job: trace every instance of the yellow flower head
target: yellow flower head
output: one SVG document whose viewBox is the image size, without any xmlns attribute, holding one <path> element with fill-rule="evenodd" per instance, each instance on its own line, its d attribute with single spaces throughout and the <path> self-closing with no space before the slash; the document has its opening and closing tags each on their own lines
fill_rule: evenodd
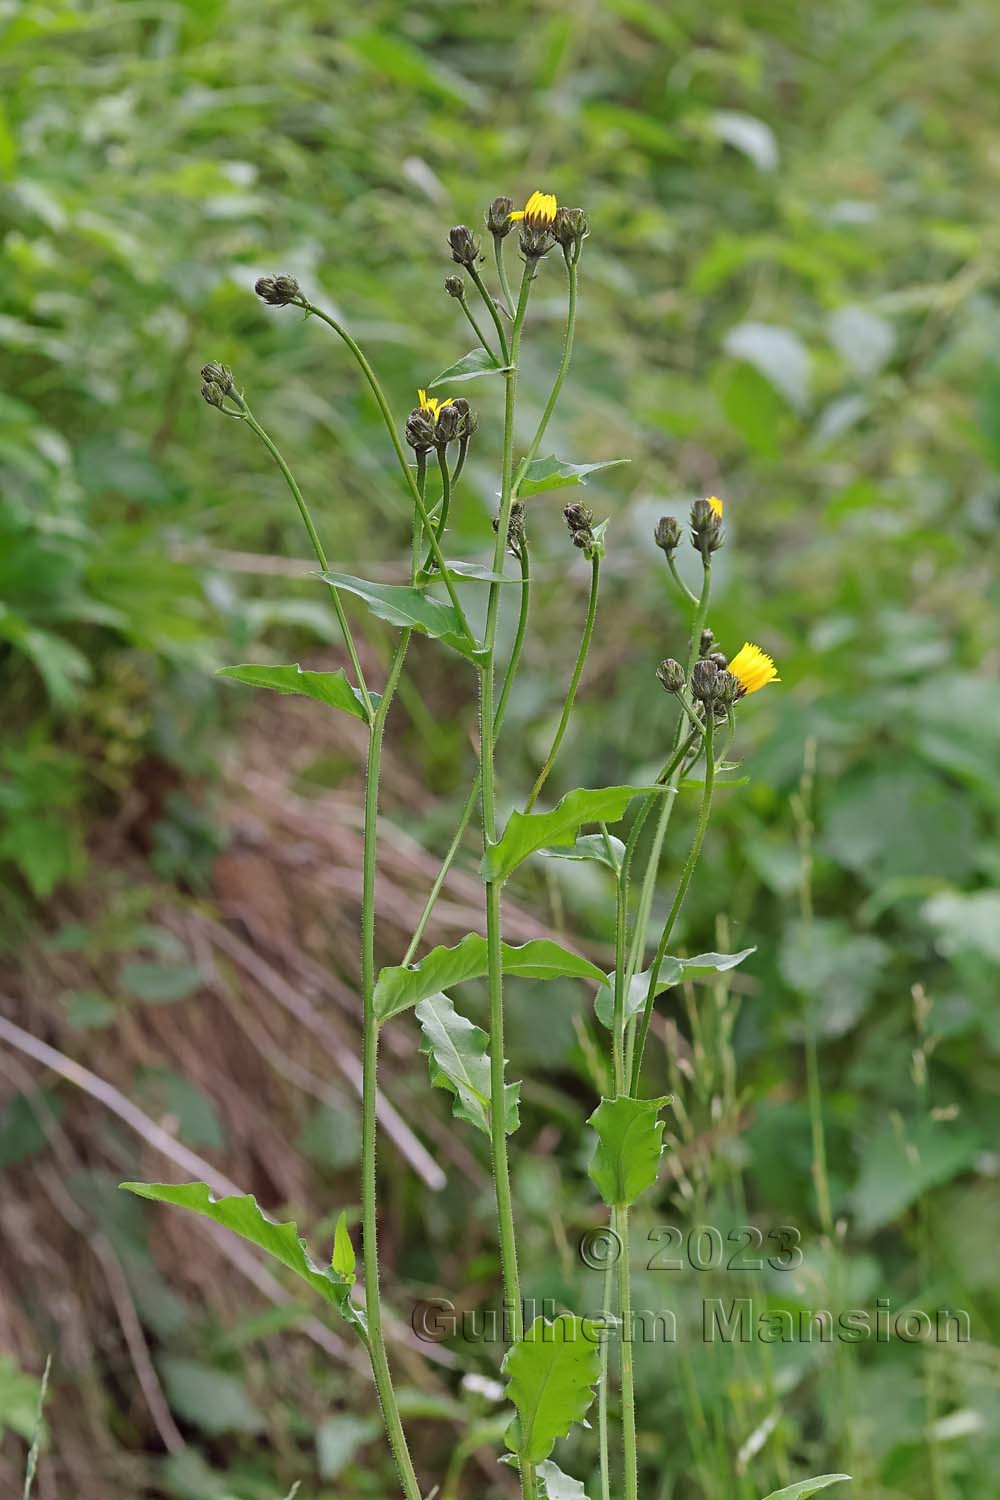
<svg viewBox="0 0 1000 1500">
<path fill-rule="evenodd" d="M 531 229 L 549 229 L 555 220 L 557 208 L 557 200 L 555 195 L 542 193 L 536 189 L 530 196 L 523 210 L 510 212 L 510 220 L 523 220 Z"/>
<path fill-rule="evenodd" d="M 450 405 L 453 398 L 439 398 L 429 397 L 424 389 L 418 389 L 419 410 L 428 412 L 436 420 L 442 407 Z"/>
<path fill-rule="evenodd" d="M 717 518 L 721 520 L 723 516 L 724 509 L 724 505 L 722 500 L 715 496 L 709 496 L 706 501 L 712 509 Z"/>
<path fill-rule="evenodd" d="M 728 665 L 728 669 L 739 681 L 741 689 L 740 696 L 752 693 L 774 681 L 780 681 L 773 659 L 758 646 L 746 641 L 741 649 Z"/>
</svg>

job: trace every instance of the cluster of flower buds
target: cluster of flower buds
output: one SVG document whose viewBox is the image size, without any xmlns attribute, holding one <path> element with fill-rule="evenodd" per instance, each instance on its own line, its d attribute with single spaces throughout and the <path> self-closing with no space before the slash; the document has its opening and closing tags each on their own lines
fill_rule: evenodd
<svg viewBox="0 0 1000 1500">
<path fill-rule="evenodd" d="M 255 284 L 255 292 L 266 303 L 273 306 L 284 306 L 297 302 L 301 296 L 299 284 L 295 278 L 287 275 L 260 277 Z"/>
<path fill-rule="evenodd" d="M 434 448 L 442 450 L 455 440 L 469 440 L 478 427 L 478 418 L 465 398 L 457 398 L 441 401 L 419 391 L 420 404 L 410 412 L 405 425 L 405 438 L 418 454 Z"/>
<path fill-rule="evenodd" d="M 507 546 L 513 556 L 520 559 L 524 543 L 526 539 L 526 515 L 527 507 L 523 501 L 516 500 L 512 503 L 507 531 Z M 499 529 L 499 518 L 497 515 L 492 522 L 494 533 Z"/>
<path fill-rule="evenodd" d="M 707 707 L 711 707 L 722 717 L 742 693 L 741 683 L 737 677 L 711 657 L 701 657 L 694 665 L 691 678 L 692 696 Z"/>
<path fill-rule="evenodd" d="M 579 502 L 572 502 L 564 507 L 563 513 L 573 544 L 582 551 L 588 561 L 592 561 L 597 554 L 603 555 L 603 549 L 600 541 L 593 528 L 594 516 L 589 507 Z"/>
<path fill-rule="evenodd" d="M 233 410 L 226 407 L 225 398 L 232 395 L 235 389 L 233 373 L 229 368 L 220 363 L 212 361 L 204 365 L 201 370 L 201 395 L 207 403 L 222 410 Z"/>
</svg>

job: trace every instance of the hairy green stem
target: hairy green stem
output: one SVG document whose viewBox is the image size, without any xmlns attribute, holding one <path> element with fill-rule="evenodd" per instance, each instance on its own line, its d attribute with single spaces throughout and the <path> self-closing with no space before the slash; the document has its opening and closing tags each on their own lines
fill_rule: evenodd
<svg viewBox="0 0 1000 1500">
<path fill-rule="evenodd" d="M 242 397 L 233 392 L 233 399 L 240 405 L 242 418 L 263 444 L 277 465 L 295 501 L 321 569 L 324 574 L 329 570 L 328 560 L 308 507 L 297 482 L 279 450 L 263 427 L 259 424 Z M 338 591 L 335 587 L 331 589 L 334 609 L 340 626 L 368 719 L 371 724 L 374 709 L 355 643 Z"/>
<path fill-rule="evenodd" d="M 646 999 L 633 1060 L 630 1089 L 633 1096 L 637 1096 L 644 1050 L 651 1020 L 659 975 L 671 935 L 696 867 L 710 818 L 714 781 L 715 765 L 713 739 L 714 726 L 712 713 L 710 709 L 706 715 L 704 743 L 705 775 L 702 800 L 695 833 L 651 967 Z"/>
<path fill-rule="evenodd" d="M 621 1381 L 625 1500 L 638 1500 L 637 1438 L 635 1409 L 632 1334 L 630 1268 L 629 1210 L 627 1206 L 620 1206 L 613 1211 L 613 1225 L 619 1240 L 618 1279 L 621 1361 Z"/>
<path fill-rule="evenodd" d="M 505 1082 L 501 882 L 485 879 L 485 897 L 490 1028 L 490 1101 L 491 1149 L 505 1298 L 514 1342 L 523 1337 L 523 1318 L 505 1124 Z M 496 640 L 502 585 L 497 580 L 490 584 L 484 640 L 484 658 L 481 673 L 481 769 L 483 840 L 484 854 L 497 837 L 494 757 L 495 747 L 495 720 L 494 697 Z M 517 369 L 521 334 L 534 272 L 533 262 L 526 261 L 511 335 L 509 368 L 505 373 L 505 403 L 500 505 L 494 551 L 493 572 L 501 574 L 507 542 L 512 500 L 513 454 Z M 524 1500 L 531 1500 L 535 1493 L 534 1466 L 522 1459 L 521 1480 Z"/>
<path fill-rule="evenodd" d="M 578 278 L 577 262 L 567 254 L 568 292 L 567 315 L 562 358 L 549 397 L 534 435 L 519 464 L 514 483 L 514 495 L 516 496 L 520 483 L 537 453 L 562 390 L 572 360 L 577 306 Z"/>
<path fill-rule="evenodd" d="M 469 274 L 494 322 L 498 337 L 503 362 L 504 366 L 509 366 L 517 356 L 513 351 L 513 334 L 510 347 L 499 311 L 476 265 L 467 266 Z"/>
<path fill-rule="evenodd" d="M 531 811 L 553 767 L 574 707 L 576 695 L 593 634 L 598 598 L 600 567 L 600 556 L 596 552 L 592 560 L 592 571 L 587 613 L 580 645 L 560 719 L 547 757 L 533 786 L 525 808 L 526 813 Z"/>
<path fill-rule="evenodd" d="M 514 304 L 505 266 L 504 255 L 504 246 L 505 236 L 494 236 L 494 255 L 499 285 L 509 314 L 513 314 Z"/>
<path fill-rule="evenodd" d="M 375 893 L 377 824 L 382 745 L 386 718 L 401 672 L 411 632 L 403 630 L 396 645 L 384 691 L 370 729 L 366 771 L 364 825 L 362 933 L 363 1067 L 361 1175 L 363 1256 L 368 1344 L 377 1392 L 389 1440 L 406 1500 L 421 1500 L 421 1490 L 412 1465 L 390 1373 L 382 1327 L 377 1230 L 377 1189 L 376 1170 L 378 1023 L 374 1008 L 375 970 Z"/>
<path fill-rule="evenodd" d="M 477 769 L 469 792 L 460 814 L 456 830 L 422 910 L 402 963 L 406 965 L 412 962 L 421 941 L 429 919 L 462 842 L 464 835 L 480 797 L 481 772 Z M 526 634 L 530 600 L 530 562 L 527 539 L 523 539 L 519 559 L 522 573 L 521 602 L 515 635 L 494 717 L 494 741 L 498 737 L 503 721 Z"/>
<path fill-rule="evenodd" d="M 359 365 L 375 397 L 422 526 L 427 533 L 431 552 L 440 571 L 461 628 L 471 643 L 475 641 L 453 583 L 447 574 L 436 533 L 429 520 L 423 497 L 407 458 L 391 411 L 381 386 L 372 367 L 357 342 L 336 319 L 304 298 L 300 298 L 294 303 L 327 324 L 345 343 Z"/>
<path fill-rule="evenodd" d="M 482 346 L 492 358 L 496 357 L 493 350 L 472 311 L 464 294 L 459 300 L 460 305 Z"/>
</svg>

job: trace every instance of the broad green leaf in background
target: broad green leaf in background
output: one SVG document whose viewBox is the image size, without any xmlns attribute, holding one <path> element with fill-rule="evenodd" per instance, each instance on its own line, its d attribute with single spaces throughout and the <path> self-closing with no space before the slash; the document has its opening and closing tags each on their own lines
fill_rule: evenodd
<svg viewBox="0 0 1000 1500">
<path fill-rule="evenodd" d="M 332 1270 L 323 1270 L 313 1262 L 294 1222 L 278 1223 L 264 1214 L 252 1195 L 216 1198 L 205 1183 L 169 1184 L 126 1182 L 119 1185 L 125 1190 L 143 1198 L 184 1208 L 210 1219 L 264 1250 L 312 1286 L 364 1335 L 364 1316 L 350 1301 L 350 1279 Z"/>
<path fill-rule="evenodd" d="M 573 845 L 565 848 L 542 848 L 537 851 L 541 856 L 571 861 L 591 861 L 603 864 L 617 873 L 624 857 L 625 845 L 620 839 L 609 835 L 607 841 L 602 834 L 589 834 L 579 836 Z"/>
<path fill-rule="evenodd" d="M 804 1500 L 836 1483 L 850 1480 L 851 1476 L 837 1473 L 829 1474 L 798 1482 L 767 1495 L 764 1500 Z"/>
<path fill-rule="evenodd" d="M 831 339 L 840 354 L 858 376 L 864 378 L 876 374 L 891 358 L 895 343 L 895 336 L 892 324 L 866 308 L 856 305 L 847 305 L 835 310 L 829 317 L 828 328 Z"/>
<path fill-rule="evenodd" d="M 365 721 L 367 716 L 359 690 L 352 686 L 343 669 L 321 672 L 305 670 L 297 664 L 273 665 L 243 664 L 220 669 L 219 675 L 253 686 L 268 688 L 283 694 L 295 694 L 309 697 Z M 378 706 L 378 695 L 372 694 L 373 705 Z"/>
<path fill-rule="evenodd" d="M 925 1115 L 906 1123 L 894 1110 L 885 1126 L 865 1139 L 862 1150 L 861 1169 L 854 1195 L 854 1206 L 858 1231 L 863 1234 L 871 1233 L 898 1218 L 928 1189 L 950 1180 L 971 1166 L 982 1143 L 976 1133 L 953 1121 L 939 1121 Z"/>
<path fill-rule="evenodd" d="M 504 367 L 494 356 L 480 346 L 469 352 L 431 381 L 428 388 L 432 389 L 447 384 L 454 384 L 472 379 L 481 375 L 501 373 Z"/>
<path fill-rule="evenodd" d="M 204 977 L 198 964 L 184 960 L 133 959 L 122 962 L 118 974 L 118 983 L 123 992 L 145 1002 L 155 1004 L 172 1003 L 186 998 L 195 992 L 203 982 Z"/>
<path fill-rule="evenodd" d="M 261 1432 L 267 1426 L 264 1416 L 251 1400 L 243 1381 L 219 1368 L 185 1358 L 165 1357 L 158 1364 L 173 1411 L 208 1434 L 240 1433 L 251 1435 Z"/>
<path fill-rule="evenodd" d="M 653 1099 L 638 1099 L 622 1096 L 614 1099 L 603 1099 L 588 1121 L 599 1137 L 588 1172 L 609 1207 L 627 1207 L 655 1183 L 663 1148 L 662 1137 L 664 1122 L 658 1119 L 659 1113 L 670 1101 L 669 1096 Z"/>
<path fill-rule="evenodd" d="M 477 648 L 463 631 L 457 612 L 452 604 L 432 597 L 422 590 L 398 585 L 380 584 L 332 572 L 321 575 L 324 581 L 334 587 L 353 593 L 364 601 L 376 616 L 398 627 L 415 630 L 422 634 L 440 640 L 470 660 L 476 659 Z"/>
<path fill-rule="evenodd" d="M 953 959 L 970 954 L 977 955 L 995 964 L 1000 962 L 1000 889 L 982 889 L 969 892 L 943 891 L 930 898 L 922 907 L 921 916 L 935 934 L 935 945 L 940 953 Z"/>
<path fill-rule="evenodd" d="M 618 822 L 633 798 L 665 790 L 659 787 L 615 786 L 597 789 L 577 789 L 568 793 L 548 812 L 512 813 L 499 840 L 488 848 L 483 862 L 486 878 L 495 881 L 503 880 L 532 853 L 549 845 L 570 846 L 575 843 L 580 828 L 585 822 Z"/>
<path fill-rule="evenodd" d="M 541 1483 L 541 1490 L 544 1500 L 588 1500 L 583 1483 L 567 1475 L 552 1459 L 545 1459 L 537 1467 L 537 1476 Z"/>
<path fill-rule="evenodd" d="M 21 1370 L 11 1355 L 0 1354 L 0 1437 L 8 1427 L 26 1440 L 30 1440 L 34 1430 L 39 1403 L 40 1382 L 37 1377 Z"/>
<path fill-rule="evenodd" d="M 522 499 L 541 493 L 570 486 L 584 485 L 591 474 L 629 462 L 625 458 L 578 465 L 560 459 L 553 455 L 531 461 L 515 492 Z"/>
<path fill-rule="evenodd" d="M 425 998 L 417 1005 L 415 1013 L 424 1034 L 421 1049 L 428 1057 L 432 1085 L 449 1090 L 455 1097 L 453 1111 L 456 1117 L 464 1119 L 489 1136 L 491 1129 L 489 1039 L 487 1033 L 456 1012 L 450 998 L 442 993 Z M 520 1083 L 505 1084 L 504 1097 L 504 1130 L 508 1135 L 518 1128 Z"/>
<path fill-rule="evenodd" d="M 741 963 L 757 950 L 754 946 L 733 954 L 703 953 L 685 959 L 666 955 L 661 965 L 657 983 L 657 994 L 685 980 L 705 979 L 715 973 L 728 971 Z M 647 970 L 633 976 L 625 1001 L 626 1020 L 644 1011 L 651 972 Z M 595 1012 L 599 1020 L 610 1029 L 613 1023 L 614 998 L 613 993 L 614 974 L 609 974 L 595 997 Z"/>
<path fill-rule="evenodd" d="M 375 1014 L 381 1022 L 417 1004 L 423 999 L 464 981 L 486 976 L 488 969 L 486 939 L 476 934 L 468 934 L 454 947 L 437 946 L 416 964 L 383 969 L 378 976 L 374 997 Z M 502 944 L 503 973 L 511 975 L 538 979 L 573 977 L 603 982 L 603 972 L 588 960 L 565 949 L 550 939 L 536 939 L 519 946 Z"/>
<path fill-rule="evenodd" d="M 756 322 L 744 322 L 731 329 L 724 339 L 724 348 L 728 354 L 751 365 L 797 410 L 802 411 L 808 406 L 810 391 L 810 356 L 800 338 L 789 329 Z"/>
<path fill-rule="evenodd" d="M 762 171 L 772 171 L 778 166 L 779 158 L 778 146 L 772 129 L 765 121 L 744 112 L 722 110 L 711 113 L 707 121 L 708 128 L 718 139 L 740 152 L 750 160 Z"/>
<path fill-rule="evenodd" d="M 850 1031 L 862 1017 L 878 987 L 891 956 L 888 946 L 870 934 L 853 932 L 845 921 L 817 918 L 807 923 L 796 920 L 788 923 L 780 943 L 779 963 L 782 976 L 789 987 L 814 1000 L 817 1025 L 822 1036 L 838 1037 Z"/>
<path fill-rule="evenodd" d="M 509 1348 L 502 1367 L 508 1379 L 506 1394 L 518 1413 L 505 1432 L 506 1445 L 524 1461 L 536 1464 L 548 1458 L 557 1439 L 566 1436 L 573 1424 L 582 1420 L 593 1400 L 593 1387 L 599 1376 L 600 1360 L 598 1342 L 589 1336 L 583 1319 L 564 1313 L 552 1321 L 539 1317 L 526 1329 L 522 1339 Z"/>
<path fill-rule="evenodd" d="M 364 1417 L 345 1412 L 325 1418 L 316 1431 L 317 1466 L 321 1477 L 326 1480 L 333 1479 L 353 1460 L 360 1448 L 376 1439 L 382 1427 L 377 1416 Z"/>
</svg>

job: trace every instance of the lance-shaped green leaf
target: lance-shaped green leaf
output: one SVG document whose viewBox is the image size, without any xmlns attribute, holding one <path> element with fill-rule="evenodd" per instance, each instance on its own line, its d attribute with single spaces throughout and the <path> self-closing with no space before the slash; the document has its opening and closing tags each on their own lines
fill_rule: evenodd
<svg viewBox="0 0 1000 1500">
<path fill-rule="evenodd" d="M 564 1473 L 554 1461 L 547 1459 L 538 1464 L 536 1472 L 541 1485 L 541 1493 L 545 1500 L 588 1500 L 583 1483 Z"/>
<path fill-rule="evenodd" d="M 714 973 L 727 971 L 735 967 L 756 951 L 754 946 L 733 954 L 706 953 L 683 959 L 666 954 L 662 962 L 657 982 L 657 995 L 686 979 L 694 980 L 707 978 Z M 650 969 L 633 976 L 625 1001 L 625 1015 L 626 1021 L 644 1010 L 649 985 Z M 614 999 L 613 994 L 614 975 L 610 973 L 595 998 L 595 1012 L 599 1020 L 610 1030 L 613 1024 Z"/>
<path fill-rule="evenodd" d="M 342 1211 L 338 1218 L 335 1230 L 333 1250 L 331 1260 L 331 1268 L 338 1277 L 352 1285 L 356 1279 L 356 1259 L 352 1241 L 346 1223 L 346 1211 Z"/>
<path fill-rule="evenodd" d="M 517 488 L 517 495 L 522 498 L 565 487 L 583 485 L 591 474 L 628 462 L 625 458 L 579 465 L 564 461 L 552 454 L 532 461 Z"/>
<path fill-rule="evenodd" d="M 487 1050 L 489 1038 L 483 1030 L 456 1012 L 450 998 L 444 994 L 437 994 L 420 1001 L 415 1013 L 424 1034 L 421 1049 L 428 1057 L 432 1085 L 448 1089 L 454 1096 L 453 1115 L 471 1123 L 489 1137 L 491 1131 L 490 1062 Z M 519 1127 L 519 1083 L 504 1085 L 504 1130 L 509 1135 Z"/>
<path fill-rule="evenodd" d="M 548 1458 L 557 1439 L 566 1436 L 573 1424 L 583 1419 L 594 1397 L 592 1388 L 599 1377 L 600 1357 L 598 1343 L 586 1321 L 567 1313 L 549 1321 L 539 1316 L 508 1351 L 502 1367 L 508 1378 L 506 1394 L 518 1412 L 505 1433 L 506 1444 L 524 1462 L 535 1464 Z"/>
<path fill-rule="evenodd" d="M 349 681 L 343 669 L 327 672 L 317 672 L 303 669 L 297 664 L 282 665 L 243 664 L 220 669 L 218 674 L 249 685 L 271 689 L 280 693 L 306 696 L 343 711 L 363 721 L 367 721 L 367 715 L 360 692 Z M 371 698 L 374 706 L 378 705 L 379 695 L 372 693 Z"/>
<path fill-rule="evenodd" d="M 480 346 L 465 355 L 430 382 L 429 388 L 432 389 L 448 383 L 452 384 L 469 380 L 482 375 L 502 373 L 504 367 L 490 352 Z"/>
<path fill-rule="evenodd" d="M 664 1123 L 658 1119 L 659 1112 L 670 1102 L 669 1097 L 642 1099 L 621 1096 L 613 1099 L 603 1099 L 588 1121 L 599 1137 L 588 1172 L 609 1207 L 627 1207 L 655 1182 L 663 1148 L 662 1139 Z"/>
<path fill-rule="evenodd" d="M 806 1500 L 810 1497 L 833 1484 L 850 1480 L 851 1476 L 844 1474 L 829 1474 L 798 1482 L 774 1492 L 767 1496 L 764 1500 Z"/>
<path fill-rule="evenodd" d="M 538 851 L 541 856 L 571 861 L 593 861 L 604 865 L 617 873 L 621 866 L 625 851 L 625 845 L 619 838 L 609 835 L 607 839 L 601 834 L 586 834 L 578 837 L 574 844 L 566 848 L 543 848 Z"/>
<path fill-rule="evenodd" d="M 522 579 L 494 571 L 489 565 L 458 560 L 446 560 L 446 571 L 448 577 L 457 582 L 468 580 L 503 583 L 520 583 Z M 425 570 L 421 570 L 417 578 L 417 583 L 422 586 L 443 578 L 442 573 L 434 567 Z"/>
<path fill-rule="evenodd" d="M 208 1218 L 265 1251 L 309 1284 L 340 1311 L 347 1321 L 357 1328 L 363 1337 L 367 1337 L 364 1314 L 351 1303 L 350 1290 L 354 1278 L 332 1267 L 325 1270 L 315 1264 L 294 1222 L 279 1223 L 267 1216 L 251 1195 L 216 1198 L 206 1183 L 172 1184 L 128 1182 L 119 1185 L 125 1190 L 144 1198 L 177 1206 Z"/>
<path fill-rule="evenodd" d="M 484 977 L 488 972 L 488 953 L 486 939 L 476 934 L 468 934 L 454 947 L 437 946 L 416 964 L 383 969 L 379 974 L 374 995 L 375 1014 L 380 1021 L 384 1021 L 416 1004 L 425 998 L 467 980 Z M 517 946 L 501 944 L 503 973 L 509 975 L 541 979 L 568 977 L 604 981 L 604 973 L 588 960 L 547 939 L 539 939 Z"/>
<path fill-rule="evenodd" d="M 613 823 L 623 816 L 628 805 L 635 797 L 665 790 L 661 787 L 616 786 L 596 789 L 576 789 L 566 794 L 550 811 L 539 813 L 512 812 L 501 838 L 487 849 L 483 863 L 485 877 L 493 882 L 503 880 L 531 854 L 547 846 L 572 846 L 582 825 L 593 822 Z"/>
<path fill-rule="evenodd" d="M 399 585 L 381 584 L 330 572 L 320 575 L 331 586 L 354 594 L 365 602 L 375 615 L 398 627 L 415 630 L 430 637 L 438 639 L 470 660 L 476 660 L 480 650 L 463 631 L 458 614 L 451 603 L 434 598 L 423 590 Z"/>
</svg>

